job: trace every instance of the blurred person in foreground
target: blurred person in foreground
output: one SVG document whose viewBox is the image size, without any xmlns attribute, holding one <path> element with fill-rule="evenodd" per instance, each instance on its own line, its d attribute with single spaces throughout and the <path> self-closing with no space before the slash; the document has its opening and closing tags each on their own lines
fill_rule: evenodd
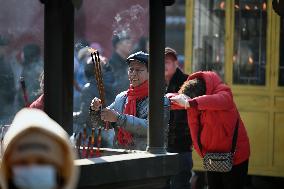
<svg viewBox="0 0 284 189">
<path fill-rule="evenodd" d="M 192 161 L 192 143 L 191 138 L 189 134 L 190 133 L 188 125 L 187 114 L 186 110 L 171 110 L 170 113 L 169 127 L 168 140 L 168 146 L 167 151 L 173 153 L 179 153 L 181 171 L 176 175 L 171 177 L 169 181 L 169 188 L 176 189 L 190 189 L 190 182 L 192 166 L 193 166 Z M 187 79 L 188 75 L 182 72 L 182 71 L 178 66 L 177 52 L 173 49 L 169 47 L 165 47 L 165 79 L 167 88 L 166 93 L 177 93 L 182 85 Z"/>
<path fill-rule="evenodd" d="M 11 125 L 4 138 L 2 148 L 3 148 L 1 172 L 3 183 L 3 189 L 74 189 L 77 183 L 78 171 L 73 162 L 75 158 L 75 154 L 69 142 L 68 134 L 54 121 L 43 112 L 36 109 L 24 109 L 17 113 Z"/>
<path fill-rule="evenodd" d="M 233 99 L 233 95 L 230 88 L 222 82 L 220 77 L 216 73 L 208 71 L 197 72 L 190 75 L 179 91 L 180 95 L 173 96 L 169 99 L 173 102 L 172 107 L 177 106 L 182 109 L 186 109 L 189 122 L 190 131 L 194 147 L 198 154 L 203 158 L 208 153 L 229 153 L 232 149 L 232 140 L 236 130 L 237 130 L 236 147 L 233 156 L 233 168 L 228 172 L 206 171 L 207 175 L 208 185 L 209 189 L 240 189 L 244 188 L 248 169 L 248 165 L 250 153 L 250 148 L 249 141 L 246 130 Z"/>
<path fill-rule="evenodd" d="M 125 64 L 128 65 L 128 75 L 130 83 L 129 89 L 126 91 L 124 91 L 117 95 L 114 102 L 109 106 L 105 108 L 100 111 L 101 104 L 101 100 L 97 98 L 93 99 L 90 107 L 93 113 L 92 120 L 93 118 L 94 125 L 102 125 L 98 122 L 101 120 L 111 122 L 111 125 L 115 128 L 116 132 L 117 139 L 116 144 L 121 148 L 141 150 L 146 150 L 147 140 L 148 116 L 148 106 L 149 102 L 148 91 L 148 61 L 149 55 L 141 51 L 129 56 Z M 168 99 L 165 98 L 164 103 L 165 112 L 164 117 L 165 123 L 168 123 L 168 119 L 167 110 L 169 108 L 168 103 L 169 105 Z M 165 127 L 161 134 L 166 134 L 167 130 L 167 127 Z"/>
<path fill-rule="evenodd" d="M 123 33 L 119 33 L 121 34 L 117 34 L 113 35 L 112 41 L 113 51 L 111 56 L 109 60 L 109 64 L 111 67 L 113 71 L 116 84 L 116 88 L 114 89 L 116 94 L 128 89 L 129 85 L 129 81 L 127 75 L 128 66 L 125 64 L 126 58 L 130 55 L 132 47 L 132 42 L 130 38 L 127 34 Z"/>
</svg>

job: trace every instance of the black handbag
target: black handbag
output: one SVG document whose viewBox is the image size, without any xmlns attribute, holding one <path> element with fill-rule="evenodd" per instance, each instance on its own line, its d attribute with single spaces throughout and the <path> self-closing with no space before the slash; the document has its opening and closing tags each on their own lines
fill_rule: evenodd
<svg viewBox="0 0 284 189">
<path fill-rule="evenodd" d="M 236 124 L 233 137 L 232 143 L 232 147 L 230 152 L 226 153 L 220 153 L 216 152 L 212 153 L 206 153 L 204 157 L 203 158 L 203 164 L 204 168 L 206 171 L 221 172 L 230 172 L 233 166 L 233 159 L 235 152 L 237 139 L 238 133 L 239 123 L 239 119 L 238 117 Z M 199 120 L 198 143 L 198 144 L 201 154 L 202 152 L 202 145 L 200 139 L 201 132 L 200 117 L 200 113 L 198 118 Z"/>
</svg>

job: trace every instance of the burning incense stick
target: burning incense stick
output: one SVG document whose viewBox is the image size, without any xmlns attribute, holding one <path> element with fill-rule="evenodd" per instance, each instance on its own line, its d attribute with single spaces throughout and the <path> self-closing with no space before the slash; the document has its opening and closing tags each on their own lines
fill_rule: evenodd
<svg viewBox="0 0 284 189">
<path fill-rule="evenodd" d="M 101 140 L 101 128 L 98 128 L 98 133 L 97 146 L 96 153 L 96 157 L 100 157 L 101 156 L 100 152 Z"/>
<path fill-rule="evenodd" d="M 27 96 L 26 86 L 25 82 L 24 77 L 20 77 L 20 82 L 22 90 L 24 100 L 25 106 L 25 107 L 29 107 L 28 94 Z"/>
<path fill-rule="evenodd" d="M 77 142 L 77 149 L 79 158 L 81 158 L 80 148 L 81 146 L 82 135 L 80 131 Z"/>
<path fill-rule="evenodd" d="M 95 128 L 92 128 L 91 141 L 90 157 L 92 158 L 94 155 L 94 150 L 93 150 L 95 142 L 95 135 L 94 137 L 95 133 Z"/>
<path fill-rule="evenodd" d="M 94 70 L 97 86 L 99 92 L 99 96 L 101 100 L 103 108 L 104 106 L 105 108 L 105 92 L 104 88 L 103 79 L 101 68 L 99 53 L 97 50 L 93 50 L 91 53 L 92 62 L 94 66 Z"/>
<path fill-rule="evenodd" d="M 85 158 L 86 158 L 87 154 L 86 149 L 87 151 L 86 146 L 87 138 L 87 134 L 86 127 L 84 127 L 83 132 L 83 144 L 82 157 Z"/>
<path fill-rule="evenodd" d="M 91 157 L 91 135 L 88 139 L 88 143 L 87 147 L 86 158 Z"/>
</svg>

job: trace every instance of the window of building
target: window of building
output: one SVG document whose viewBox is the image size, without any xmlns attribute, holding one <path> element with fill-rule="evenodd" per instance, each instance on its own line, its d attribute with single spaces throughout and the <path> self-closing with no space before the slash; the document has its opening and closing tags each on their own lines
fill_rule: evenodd
<svg viewBox="0 0 284 189">
<path fill-rule="evenodd" d="M 236 0 L 234 7 L 235 14 L 234 37 L 234 44 L 233 65 L 233 83 L 236 84 L 259 85 L 265 85 L 266 80 L 265 76 L 266 68 L 266 39 L 267 17 L 267 4 L 266 0 Z"/>
<path fill-rule="evenodd" d="M 225 53 L 224 55 L 225 31 L 225 8 L 226 6 L 225 1 L 219 0 L 199 0 L 194 2 L 194 10 L 193 43 L 193 56 L 192 69 L 193 71 L 206 70 L 214 71 L 220 75 L 224 80 L 224 61 Z"/>
</svg>

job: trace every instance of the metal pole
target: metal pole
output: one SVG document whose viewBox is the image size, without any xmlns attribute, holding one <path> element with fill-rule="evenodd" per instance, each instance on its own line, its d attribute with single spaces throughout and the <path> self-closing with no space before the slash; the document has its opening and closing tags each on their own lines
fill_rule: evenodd
<svg viewBox="0 0 284 189">
<path fill-rule="evenodd" d="M 70 134 L 73 132 L 73 73 L 74 43 L 74 8 L 71 0 L 41 0 L 45 4 L 44 23 L 44 69 L 45 73 L 44 84 L 44 95 L 45 105 L 44 109 L 47 114 L 58 123 Z"/>
<path fill-rule="evenodd" d="M 165 8 L 163 0 L 149 0 L 150 18 L 150 33 L 149 37 L 150 47 L 149 75 L 149 123 L 147 143 L 147 151 L 151 153 L 165 153 L 164 138 L 163 103 L 163 98 L 165 89 L 164 74 L 164 58 L 165 36 Z"/>
</svg>

